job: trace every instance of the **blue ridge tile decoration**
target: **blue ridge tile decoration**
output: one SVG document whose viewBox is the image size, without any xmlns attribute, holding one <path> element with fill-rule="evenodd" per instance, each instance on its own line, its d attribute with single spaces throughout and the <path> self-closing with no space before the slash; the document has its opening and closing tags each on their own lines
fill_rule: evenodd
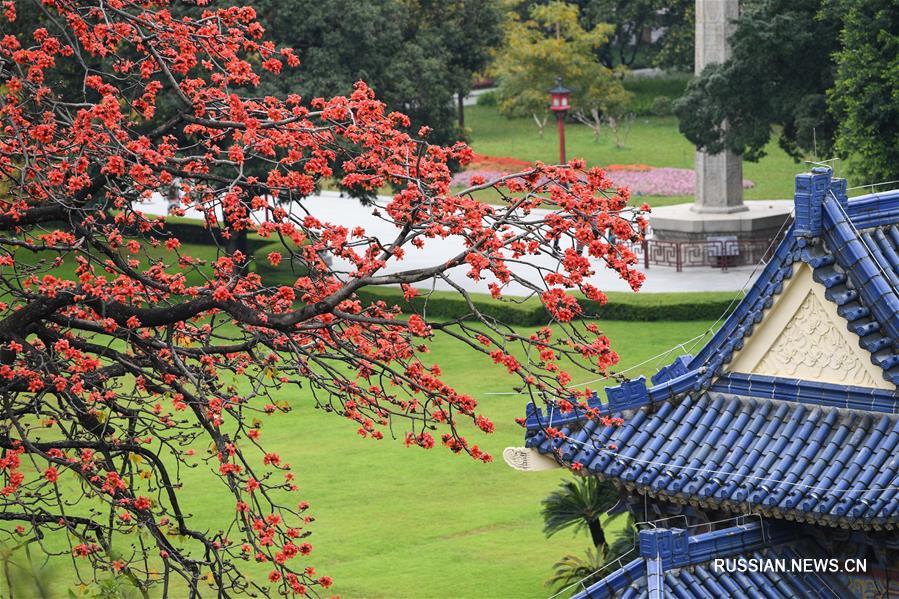
<svg viewBox="0 0 899 599">
<path fill-rule="evenodd" d="M 754 560 L 817 558 L 826 557 L 826 553 L 811 538 L 805 537 L 795 527 L 759 522 L 754 522 L 689 537 L 683 529 L 655 529 L 641 531 L 639 541 L 640 557 L 576 594 L 575 599 L 626 599 L 643 597 L 724 598 L 746 599 L 760 597 L 771 599 L 794 599 L 798 597 L 837 599 L 853 596 L 844 575 L 827 573 L 738 572 L 733 568 L 715 568 L 713 560 L 745 558 Z"/>
</svg>

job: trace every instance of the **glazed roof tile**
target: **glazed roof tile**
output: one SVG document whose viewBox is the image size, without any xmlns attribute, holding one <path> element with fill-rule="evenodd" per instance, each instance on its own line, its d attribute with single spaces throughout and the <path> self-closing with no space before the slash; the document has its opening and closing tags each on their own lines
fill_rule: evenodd
<svg viewBox="0 0 899 599">
<path fill-rule="evenodd" d="M 731 597 L 737 599 L 764 597 L 771 599 L 792 599 L 796 597 L 841 598 L 851 596 L 846 587 L 847 580 L 842 574 L 778 572 L 771 568 L 758 568 L 765 571 L 740 572 L 735 568 L 715 567 L 713 560 L 721 558 L 731 560 L 753 560 L 761 566 L 763 560 L 828 557 L 811 539 L 799 536 L 798 531 L 761 522 L 747 524 L 688 537 L 685 530 L 643 530 L 640 535 L 640 558 L 634 560 L 577 594 L 576 599 L 634 599 L 646 597 L 671 596 L 684 599 Z"/>
<path fill-rule="evenodd" d="M 529 432 L 525 445 L 561 460 L 565 464 L 636 491 L 674 501 L 856 528 L 893 528 L 899 525 L 899 433 L 899 415 L 846 409 L 763 398 L 744 397 L 714 392 L 689 395 L 679 401 L 668 401 L 635 411 L 621 426 L 604 426 L 596 421 L 583 421 L 559 428 L 561 435 L 555 438 L 539 427 Z"/>
<path fill-rule="evenodd" d="M 587 404 L 600 415 L 624 416 L 622 427 L 603 426 L 576 409 L 565 414 L 553 406 L 546 415 L 532 405 L 528 406 L 526 444 L 563 462 L 629 488 L 676 501 L 743 511 L 756 510 L 774 516 L 856 528 L 896 528 L 899 521 L 899 390 L 850 386 L 727 371 L 728 364 L 749 339 L 800 262 L 806 262 L 847 327 L 894 387 L 899 381 L 899 190 L 847 200 L 845 180 L 833 179 L 828 169 L 817 169 L 796 179 L 796 219 L 750 289 L 707 344 L 694 356 L 682 356 L 655 374 L 650 387 L 642 377 L 607 389 L 607 404 L 594 397 Z"/>
</svg>

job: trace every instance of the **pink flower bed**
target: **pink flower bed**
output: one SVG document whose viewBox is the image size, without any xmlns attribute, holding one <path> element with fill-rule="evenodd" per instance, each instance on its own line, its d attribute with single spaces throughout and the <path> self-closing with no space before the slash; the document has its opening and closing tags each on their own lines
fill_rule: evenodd
<svg viewBox="0 0 899 599">
<path fill-rule="evenodd" d="M 621 168 L 607 170 L 607 176 L 613 181 L 615 185 L 629 188 L 633 196 L 672 196 L 693 195 L 695 191 L 695 171 L 688 169 L 662 167 L 639 170 L 629 170 Z M 480 169 L 476 168 L 456 173 L 453 178 L 453 185 L 465 187 L 470 186 L 472 178 L 478 176 L 483 177 L 487 182 L 507 173 L 494 169 Z M 743 179 L 743 188 L 750 188 L 754 185 L 750 180 Z"/>
<path fill-rule="evenodd" d="M 608 177 L 618 186 L 626 187 L 630 189 L 632 195 L 669 196 L 694 195 L 695 191 L 695 171 L 687 169 L 662 167 L 664 168 L 654 168 L 648 171 L 633 171 L 621 170 L 608 173 Z M 750 188 L 754 185 L 750 180 L 743 179 L 743 188 Z"/>
</svg>

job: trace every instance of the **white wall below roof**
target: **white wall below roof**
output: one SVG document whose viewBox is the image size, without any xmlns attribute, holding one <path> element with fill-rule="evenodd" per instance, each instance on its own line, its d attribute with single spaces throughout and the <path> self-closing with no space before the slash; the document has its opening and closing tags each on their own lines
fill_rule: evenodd
<svg viewBox="0 0 899 599">
<path fill-rule="evenodd" d="M 824 287 L 813 280 L 811 267 L 804 263 L 798 263 L 792 278 L 786 281 L 783 292 L 777 296 L 761 322 L 728 366 L 727 371 L 774 376 L 847 385 L 895 390 L 895 386 L 883 379 L 883 371 L 870 361 L 871 354 L 859 345 L 859 337 L 847 329 L 847 321 L 838 314 L 836 305 L 826 299 Z"/>
</svg>

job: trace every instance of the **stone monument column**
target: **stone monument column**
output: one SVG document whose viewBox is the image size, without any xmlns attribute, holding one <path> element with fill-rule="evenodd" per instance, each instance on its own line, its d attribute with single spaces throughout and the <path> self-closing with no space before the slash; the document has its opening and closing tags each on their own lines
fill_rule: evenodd
<svg viewBox="0 0 899 599">
<path fill-rule="evenodd" d="M 728 150 L 714 155 L 698 150 L 695 156 L 695 171 L 696 177 L 695 200 L 692 210 L 702 213 L 730 213 L 748 210 L 743 203 L 742 176 L 742 158 Z M 729 39 L 734 29 L 733 20 L 739 16 L 739 0 L 696 0 L 695 11 L 695 74 L 699 75 L 706 66 L 726 61 L 731 55 Z"/>
<path fill-rule="evenodd" d="M 742 175 L 742 160 L 740 156 L 728 151 L 715 154 L 697 151 L 695 157 L 695 202 L 654 208 L 650 216 L 653 239 L 664 243 L 654 250 L 651 244 L 647 247 L 651 261 L 670 264 L 668 253 L 678 252 L 677 263 L 697 265 L 705 260 L 712 266 L 724 255 L 731 265 L 757 262 L 757 257 L 751 244 L 734 243 L 728 240 L 751 241 L 763 248 L 779 232 L 790 214 L 793 204 L 791 200 L 774 200 L 743 202 Z M 725 62 L 731 55 L 729 37 L 735 28 L 733 22 L 739 15 L 739 0 L 695 0 L 696 21 L 695 70 L 697 76 L 707 65 Z M 691 242 L 693 246 L 663 245 L 670 242 Z M 758 90 L 750 89 L 747 94 L 758 93 Z"/>
</svg>

